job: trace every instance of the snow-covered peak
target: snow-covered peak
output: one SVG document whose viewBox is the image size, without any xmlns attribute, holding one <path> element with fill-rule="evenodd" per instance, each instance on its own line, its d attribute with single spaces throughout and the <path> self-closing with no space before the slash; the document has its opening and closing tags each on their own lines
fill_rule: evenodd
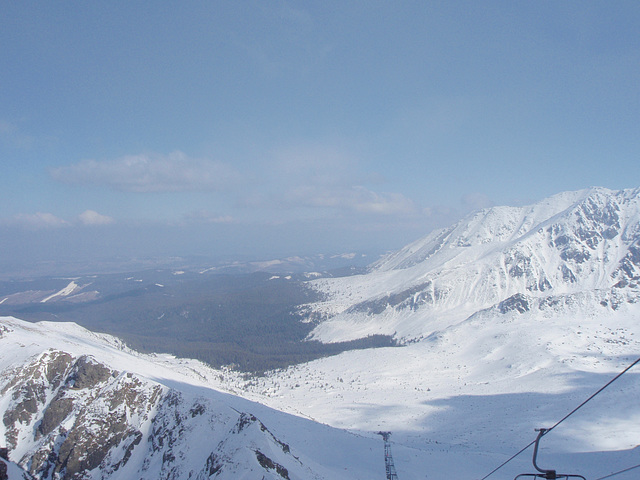
<svg viewBox="0 0 640 480">
<path fill-rule="evenodd" d="M 311 307 L 317 317 L 325 319 L 314 331 L 313 337 L 326 341 L 350 340 L 373 334 L 393 335 L 402 342 L 421 338 L 433 332 L 434 321 L 459 322 L 476 312 L 499 304 L 517 294 L 538 298 L 593 292 L 598 303 L 617 304 L 628 296 L 635 298 L 638 294 L 637 276 L 640 272 L 640 189 L 614 191 L 602 188 L 593 188 L 574 192 L 562 193 L 526 207 L 495 207 L 478 211 L 448 228 L 432 233 L 372 265 L 368 274 L 342 279 L 324 279 L 313 282 L 313 286 L 324 293 L 327 300 Z M 623 290 L 610 291 L 615 287 L 630 287 Z M 618 300 L 603 298 L 610 294 Z"/>
<path fill-rule="evenodd" d="M 617 214 L 623 208 L 628 209 L 627 215 L 632 224 L 637 225 L 640 189 L 616 191 L 598 187 L 594 188 L 557 194 L 532 205 L 521 207 L 498 206 L 484 209 L 474 212 L 450 227 L 434 232 L 385 257 L 372 265 L 372 269 L 381 271 L 408 268 L 421 263 L 437 254 L 444 259 L 460 254 L 460 250 L 469 250 L 469 247 L 477 247 L 470 252 L 475 255 L 495 249 L 496 245 L 514 244 L 540 229 L 553 224 L 575 226 L 576 223 L 601 224 L 607 229 L 615 222 Z M 456 249 L 455 255 L 449 252 Z"/>
</svg>

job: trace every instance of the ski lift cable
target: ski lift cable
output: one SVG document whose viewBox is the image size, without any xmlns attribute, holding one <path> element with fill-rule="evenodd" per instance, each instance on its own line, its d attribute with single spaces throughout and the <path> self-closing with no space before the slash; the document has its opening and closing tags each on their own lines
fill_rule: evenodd
<svg viewBox="0 0 640 480">
<path fill-rule="evenodd" d="M 632 470 L 640 467 L 640 464 L 633 466 L 617 472 L 612 473 L 608 475 L 601 477 L 595 480 L 602 480 L 616 476 L 620 474 L 625 473 Z"/>
<path fill-rule="evenodd" d="M 629 370 L 637 364 L 640 363 L 640 357 L 622 371 L 597 391 L 575 408 L 569 413 L 550 428 L 546 430 L 545 435 L 558 426 L 582 407 L 605 389 Z"/>
<path fill-rule="evenodd" d="M 552 426 L 545 431 L 543 435 L 547 434 L 567 419 L 581 408 L 587 403 L 604 390 L 624 374 L 640 362 L 640 357 L 622 371 L 597 391 Z M 482 478 L 481 480 L 485 480 L 521 454 L 535 443 L 535 439 L 511 457 Z M 601 477 L 605 479 L 609 477 Z M 631 469 L 638 467 L 631 467 Z"/>
<path fill-rule="evenodd" d="M 481 480 L 485 480 L 486 479 L 506 465 L 514 459 L 521 454 L 535 443 L 535 439 L 511 457 L 482 478 Z"/>
</svg>

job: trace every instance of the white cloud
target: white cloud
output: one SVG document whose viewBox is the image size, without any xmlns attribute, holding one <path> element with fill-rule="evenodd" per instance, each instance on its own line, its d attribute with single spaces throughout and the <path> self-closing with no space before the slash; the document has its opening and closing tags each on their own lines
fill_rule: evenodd
<svg viewBox="0 0 640 480">
<path fill-rule="evenodd" d="M 50 213 L 38 212 L 34 214 L 19 214 L 13 217 L 14 218 L 7 223 L 33 229 L 56 228 L 68 226 L 68 222 Z"/>
<path fill-rule="evenodd" d="M 384 178 L 376 172 L 361 170 L 358 155 L 350 152 L 350 148 L 315 144 L 291 146 L 276 152 L 273 167 L 273 174 L 277 177 L 274 182 L 281 185 L 280 192 L 275 196 L 281 198 L 280 205 L 285 208 L 292 209 L 300 207 L 349 211 L 353 213 L 380 215 L 402 215 L 418 213 L 418 209 L 413 201 L 399 193 L 380 193 L 370 189 L 367 185 L 384 183 Z"/>
<path fill-rule="evenodd" d="M 88 226 L 101 225 L 106 225 L 115 223 L 115 220 L 111 217 L 104 215 L 92 210 L 87 210 L 78 216 L 79 221 L 83 224 Z"/>
<path fill-rule="evenodd" d="M 355 205 L 355 209 L 359 212 L 385 215 L 408 214 L 413 213 L 417 210 L 414 202 L 403 195 L 398 193 L 385 193 L 381 194 L 371 191 L 362 189 L 364 196 L 359 198 L 359 202 Z"/>
<path fill-rule="evenodd" d="M 340 187 L 329 188 L 320 186 L 303 186 L 292 189 L 287 199 L 290 204 L 300 206 L 324 208 L 343 209 L 365 214 L 384 215 L 400 215 L 416 213 L 417 209 L 413 201 L 398 193 L 377 193 L 362 186 Z"/>
<path fill-rule="evenodd" d="M 107 161 L 85 160 L 72 165 L 54 168 L 50 172 L 54 179 L 65 183 L 76 184 L 91 184 L 107 186 L 120 191 L 148 193 L 155 192 L 204 191 L 225 189 L 240 176 L 233 168 L 222 162 L 192 158 L 181 152 L 177 151 L 166 155 L 131 155 Z"/>
</svg>

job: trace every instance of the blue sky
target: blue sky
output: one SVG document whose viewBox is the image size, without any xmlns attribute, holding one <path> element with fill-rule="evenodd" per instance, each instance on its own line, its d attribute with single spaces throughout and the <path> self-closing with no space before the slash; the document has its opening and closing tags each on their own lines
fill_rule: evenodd
<svg viewBox="0 0 640 480">
<path fill-rule="evenodd" d="M 281 1 L 131 2 L 3 2 L 0 20 L 0 201 L 0 266 L 68 260 L 83 261 L 111 256 L 246 255 L 262 257 L 357 250 L 375 252 L 398 248 L 474 209 L 497 204 L 524 205 L 561 191 L 600 186 L 616 189 L 640 186 L 640 3 L 633 1 L 396 2 L 371 0 L 308 2 Z"/>
</svg>

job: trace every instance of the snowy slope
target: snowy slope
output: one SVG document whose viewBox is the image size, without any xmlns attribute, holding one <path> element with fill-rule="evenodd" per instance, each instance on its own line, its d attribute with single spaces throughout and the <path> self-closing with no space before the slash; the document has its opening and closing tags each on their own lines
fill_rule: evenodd
<svg viewBox="0 0 640 480">
<path fill-rule="evenodd" d="M 49 323 L 31 324 L 3 317 L 0 342 L 2 438 L 11 437 L 10 425 L 16 425 L 18 442 L 12 445 L 11 457 L 29 469 L 44 458 L 59 458 L 65 440 L 71 437 L 88 452 L 96 452 L 95 445 L 113 444 L 90 476 L 94 478 L 284 478 L 275 467 L 284 467 L 289 478 L 383 478 L 382 442 L 373 432 L 391 430 L 396 467 L 401 479 L 480 478 L 534 438 L 534 428 L 553 424 L 607 381 L 640 351 L 637 305 L 629 305 L 617 319 L 616 329 L 608 326 L 610 318 L 592 316 L 581 319 L 579 331 L 556 318 L 539 318 L 529 312 L 521 315 L 513 310 L 487 328 L 481 315 L 435 337 L 404 347 L 351 352 L 287 369 L 263 378 L 243 379 L 232 373 L 212 370 L 197 362 L 160 355 L 136 355 L 112 337 L 93 334 L 74 325 Z M 640 438 L 639 373 L 633 370 L 544 441 L 541 464 L 597 478 L 637 463 Z M 531 470 L 530 451 L 492 478 L 510 478 Z M 78 401 L 61 422 L 44 421 L 55 417 L 64 397 Z M 30 416 L 21 417 L 17 404 L 34 405 L 29 393 L 44 392 L 44 403 L 37 400 Z M 263 468 L 257 452 L 270 459 L 274 468 Z M 45 443 L 59 447 L 53 456 Z M 243 394 L 245 399 L 221 391 Z M 278 409 L 298 415 L 283 415 Z M 7 415 L 17 419 L 7 423 Z M 112 440 L 124 431 L 118 442 Z"/>
<path fill-rule="evenodd" d="M 114 338 L 89 332 L 73 324 L 28 323 L 7 317 L 0 319 L 0 411 L 3 417 L 0 438 L 11 447 L 10 458 L 40 478 L 69 478 L 68 472 L 88 478 L 343 479 L 384 478 L 382 440 L 373 432 L 391 430 L 396 469 L 401 479 L 480 478 L 534 438 L 533 428 L 551 425 L 608 380 L 640 350 L 637 311 L 633 305 L 615 331 L 603 326 L 605 318 L 583 320 L 579 335 L 551 318 L 541 320 L 527 313 L 524 322 L 514 322 L 514 312 L 488 330 L 477 317 L 438 337 L 404 347 L 351 352 L 283 370 L 263 378 L 243 379 L 232 372 L 212 370 L 198 362 L 161 355 L 139 355 Z M 636 463 L 640 439 L 639 372 L 630 372 L 605 394 L 544 442 L 541 463 L 597 478 Z M 531 470 L 530 451 L 494 478 L 505 478 Z"/>
<path fill-rule="evenodd" d="M 477 212 L 449 228 L 434 233 L 377 262 L 367 274 L 344 278 L 318 280 L 310 284 L 325 295 L 326 301 L 308 306 L 310 318 L 319 322 L 311 337 L 326 342 L 350 340 L 374 334 L 392 335 L 402 343 L 415 341 L 462 321 L 487 308 L 552 309 L 564 311 L 567 304 L 588 302 L 588 309 L 615 310 L 621 303 L 634 302 L 640 297 L 640 189 L 617 191 L 594 189 L 560 194 L 528 207 L 497 207 Z"/>
<path fill-rule="evenodd" d="M 29 323 L 4 316 L 0 321 L 0 412 L 4 420 L 0 425 L 0 442 L 9 446 L 11 459 L 40 479 L 59 478 L 160 479 L 164 478 L 269 479 L 324 479 L 371 478 L 384 467 L 382 457 L 373 449 L 380 444 L 374 435 L 358 436 L 273 410 L 214 389 L 221 381 L 222 372 L 209 369 L 198 362 L 177 359 L 167 356 L 142 356 L 128 350 L 117 340 L 105 335 L 96 335 L 73 324 Z"/>
<path fill-rule="evenodd" d="M 67 286 L 59 291 L 48 296 L 40 301 L 42 303 L 46 303 L 46 302 L 58 297 L 66 297 L 74 293 L 80 289 L 79 285 L 74 282 L 76 281 L 71 281 Z"/>
<path fill-rule="evenodd" d="M 500 207 L 478 212 L 448 229 L 432 234 L 375 264 L 367 274 L 345 278 L 318 280 L 310 283 L 326 295 L 324 302 L 307 306 L 310 320 L 318 323 L 313 336 L 324 341 L 348 340 L 378 333 L 394 335 L 404 347 L 350 352 L 287 369 L 248 383 L 247 389 L 255 400 L 338 427 L 371 431 L 390 430 L 399 445 L 413 448 L 429 461 L 428 478 L 480 478 L 535 438 L 534 429 L 553 425 L 640 355 L 640 307 L 639 190 L 593 190 L 565 193 L 525 208 Z M 639 367 L 633 369 L 543 440 L 541 466 L 556 462 L 558 470 L 597 478 L 640 463 L 636 446 L 640 445 Z M 532 470 L 530 451 L 492 478 L 514 478 L 517 474 Z M 413 467 L 410 455 L 395 459 L 400 478 L 424 478 Z M 616 478 L 638 478 L 635 470 Z"/>
<path fill-rule="evenodd" d="M 350 352 L 290 368 L 253 381 L 246 387 L 254 400 L 337 427 L 365 431 L 392 430 L 395 443 L 413 450 L 398 450 L 395 457 L 399 478 L 422 479 L 425 473 L 432 479 L 481 478 L 535 438 L 534 429 L 553 425 L 640 356 L 640 304 L 629 304 L 616 311 L 595 315 L 585 310 L 570 316 L 511 311 L 496 315 L 490 311 L 479 314 L 424 340 L 402 347 Z M 640 403 L 640 367 L 636 366 L 572 416 L 543 440 L 539 465 L 595 479 L 640 463 Z M 493 478 L 512 479 L 518 474 L 531 471 L 531 448 Z M 428 462 L 422 470 L 416 469 L 413 454 Z M 621 479 L 638 478 L 631 472 Z"/>
</svg>

